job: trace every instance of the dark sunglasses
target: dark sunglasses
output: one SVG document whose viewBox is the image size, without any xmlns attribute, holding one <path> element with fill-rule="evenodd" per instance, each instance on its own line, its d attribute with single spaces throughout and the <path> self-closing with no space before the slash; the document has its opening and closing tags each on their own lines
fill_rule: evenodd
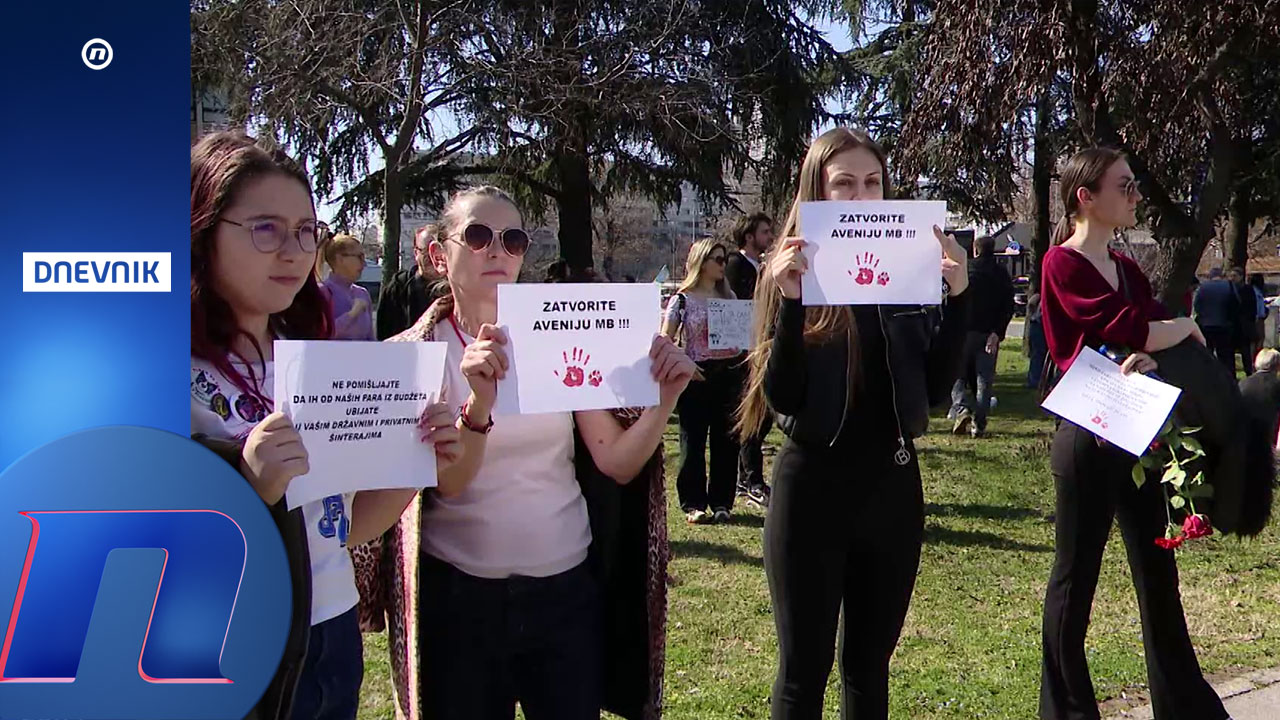
<svg viewBox="0 0 1280 720">
<path fill-rule="evenodd" d="M 295 237 L 301 250 L 306 253 L 316 252 L 317 247 L 318 223 L 310 220 L 291 230 L 286 224 L 278 220 L 264 219 L 245 224 L 225 218 L 220 218 L 221 221 L 249 231 L 252 243 L 257 250 L 264 253 L 273 253 L 282 249 L 290 236 Z"/>
<path fill-rule="evenodd" d="M 707 258 L 708 261 L 714 262 L 722 265 L 726 263 L 726 256 L 718 255 L 714 255 Z"/>
</svg>

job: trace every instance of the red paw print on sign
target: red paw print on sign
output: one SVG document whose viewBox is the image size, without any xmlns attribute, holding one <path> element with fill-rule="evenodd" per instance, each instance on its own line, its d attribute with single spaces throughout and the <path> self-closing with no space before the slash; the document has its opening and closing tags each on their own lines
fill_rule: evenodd
<svg viewBox="0 0 1280 720">
<path fill-rule="evenodd" d="M 876 283 L 883 286 L 889 284 L 891 278 L 887 272 L 880 272 L 878 276 L 875 271 L 879 264 L 879 259 L 869 252 L 856 255 L 857 269 L 847 271 L 858 285 L 869 285 Z"/>
<path fill-rule="evenodd" d="M 1109 426 L 1107 420 L 1107 413 L 1103 411 L 1099 411 L 1092 414 L 1090 421 L 1092 424 L 1102 429 L 1107 429 Z"/>
<path fill-rule="evenodd" d="M 589 378 L 586 375 L 583 367 L 589 363 L 590 355 L 580 348 L 573 348 L 572 350 L 562 352 L 562 357 L 566 366 L 563 375 L 558 371 L 553 371 L 556 376 L 561 378 L 564 385 L 568 387 L 579 387 L 584 384 L 584 380 L 593 386 L 599 386 L 602 381 L 602 377 L 598 371 L 592 371 Z"/>
</svg>

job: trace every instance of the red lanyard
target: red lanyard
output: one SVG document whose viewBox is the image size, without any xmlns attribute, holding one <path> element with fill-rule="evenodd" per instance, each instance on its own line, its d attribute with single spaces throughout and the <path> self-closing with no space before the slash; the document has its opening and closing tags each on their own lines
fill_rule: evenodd
<svg viewBox="0 0 1280 720">
<path fill-rule="evenodd" d="M 454 314 L 450 313 L 449 320 L 451 325 L 463 348 L 467 347 L 468 343 L 464 338 L 457 323 L 455 322 Z"/>
</svg>

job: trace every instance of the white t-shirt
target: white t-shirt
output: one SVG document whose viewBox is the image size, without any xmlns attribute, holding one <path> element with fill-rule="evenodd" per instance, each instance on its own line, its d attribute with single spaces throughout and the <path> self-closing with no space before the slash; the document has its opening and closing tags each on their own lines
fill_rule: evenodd
<svg viewBox="0 0 1280 720">
<path fill-rule="evenodd" d="M 350 526 L 350 514 L 354 493 L 334 495 L 301 507 L 306 527 L 312 578 L 311 624 L 316 625 L 345 613 L 358 603 L 359 595 L 355 582 L 353 565 L 346 544 Z M 193 357 L 191 377 L 191 418 L 192 432 L 225 439 L 243 439 L 272 409 L 252 395 L 240 391 L 232 381 L 214 369 L 210 363 Z M 265 369 L 257 367 L 258 385 L 266 399 L 271 400 L 273 389 L 273 363 L 267 362 Z M 249 378 L 247 366 L 238 363 L 234 366 L 245 378 Z M 293 482 L 306 482 L 305 475 Z"/>
<path fill-rule="evenodd" d="M 485 578 L 503 578 L 515 575 L 546 577 L 572 569 L 586 559 L 591 537 L 586 505 L 574 469 L 574 426 L 571 412 L 497 417 L 486 442 L 484 461 L 475 479 L 455 498 L 433 497 L 422 521 L 422 550 L 470 575 Z M 468 384 L 459 369 L 465 345 L 447 318 L 435 328 L 435 339 L 449 343 L 446 365 L 446 397 L 456 413 L 469 395 Z M 464 335 L 467 344 L 474 339 Z"/>
</svg>

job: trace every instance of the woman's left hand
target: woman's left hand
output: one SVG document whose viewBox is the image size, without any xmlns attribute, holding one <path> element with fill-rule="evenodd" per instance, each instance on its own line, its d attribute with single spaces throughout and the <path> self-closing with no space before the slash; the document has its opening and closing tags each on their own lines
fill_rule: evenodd
<svg viewBox="0 0 1280 720">
<path fill-rule="evenodd" d="M 460 460 L 464 450 L 459 430 L 453 413 L 446 403 L 438 403 L 427 406 L 418 422 L 422 442 L 434 444 L 437 461 L 437 472 L 443 471 Z"/>
<path fill-rule="evenodd" d="M 953 297 L 962 293 L 968 286 L 969 282 L 967 265 L 968 255 L 952 234 L 945 234 L 936 224 L 933 229 L 942 251 L 941 269 L 943 277 L 950 289 L 949 296 Z"/>
<path fill-rule="evenodd" d="M 1121 365 L 1121 370 L 1122 374 L 1127 375 L 1136 372 L 1140 374 L 1144 374 L 1156 370 L 1158 366 L 1157 362 L 1149 355 L 1145 353 L 1132 353 L 1125 359 Z"/>
<path fill-rule="evenodd" d="M 663 406 L 674 407 L 676 401 L 692 379 L 700 375 L 696 364 L 688 357 L 686 353 L 665 336 L 660 335 L 654 338 L 649 355 L 652 361 L 651 365 L 653 376 L 660 384 L 660 401 Z"/>
</svg>

